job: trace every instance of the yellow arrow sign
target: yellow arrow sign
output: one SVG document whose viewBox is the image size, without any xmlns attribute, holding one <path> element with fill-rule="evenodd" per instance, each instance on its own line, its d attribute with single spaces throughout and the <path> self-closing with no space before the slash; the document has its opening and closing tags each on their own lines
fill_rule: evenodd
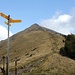
<svg viewBox="0 0 75 75">
<path fill-rule="evenodd" d="M 4 23 L 10 26 L 11 26 L 11 24 L 7 24 L 9 23 L 5 21 Z"/>
<path fill-rule="evenodd" d="M 9 21 L 11 23 L 17 23 L 22 21 L 20 20 L 13 20 L 11 17 Z M 0 16 L 1 16 L 6 19 L 8 20 L 8 16 L 4 14 L 1 12 L 0 11 Z"/>
<path fill-rule="evenodd" d="M 16 23 L 21 22 L 21 20 L 10 20 L 10 23 Z"/>
<path fill-rule="evenodd" d="M 8 20 L 8 16 L 4 14 L 1 12 L 0 11 L 0 16 L 1 16 L 6 19 Z M 10 20 L 14 20 L 12 19 L 10 18 Z"/>
</svg>

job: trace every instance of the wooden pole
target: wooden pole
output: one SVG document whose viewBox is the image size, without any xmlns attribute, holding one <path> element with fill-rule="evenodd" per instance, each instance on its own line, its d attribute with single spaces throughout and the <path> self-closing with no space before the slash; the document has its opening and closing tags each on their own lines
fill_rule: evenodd
<svg viewBox="0 0 75 75">
<path fill-rule="evenodd" d="M 15 56 L 15 75 L 17 75 L 17 58 Z"/>
<path fill-rule="evenodd" d="M 17 63 L 20 59 L 19 60 L 16 56 L 15 59 L 15 75 L 17 75 Z"/>
<path fill-rule="evenodd" d="M 5 71 L 5 56 L 2 57 L 3 61 L 3 68 Z"/>
<path fill-rule="evenodd" d="M 8 57 L 6 57 L 6 75 L 8 75 Z"/>
<path fill-rule="evenodd" d="M 3 58 L 3 75 L 5 75 L 5 56 L 1 57 Z"/>
</svg>

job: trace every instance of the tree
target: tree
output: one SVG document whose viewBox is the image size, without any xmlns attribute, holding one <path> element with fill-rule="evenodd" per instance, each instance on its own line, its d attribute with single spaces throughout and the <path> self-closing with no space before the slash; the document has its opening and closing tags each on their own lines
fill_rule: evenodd
<svg viewBox="0 0 75 75">
<path fill-rule="evenodd" d="M 73 59 L 75 59 L 75 35 L 73 34 L 69 35 L 66 36 L 65 44 L 64 48 L 61 48 L 60 53 L 61 54 L 69 57 Z"/>
</svg>

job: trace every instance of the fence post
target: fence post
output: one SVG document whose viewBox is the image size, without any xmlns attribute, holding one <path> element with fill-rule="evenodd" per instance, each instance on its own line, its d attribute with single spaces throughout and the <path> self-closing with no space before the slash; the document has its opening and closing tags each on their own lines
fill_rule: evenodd
<svg viewBox="0 0 75 75">
<path fill-rule="evenodd" d="M 2 67 L 3 71 L 3 75 L 5 75 L 5 56 L 2 57 L 3 61 L 3 69 Z"/>
<path fill-rule="evenodd" d="M 17 75 L 17 58 L 15 56 L 15 75 Z"/>
<path fill-rule="evenodd" d="M 21 59 L 17 59 L 17 57 L 15 57 L 15 75 L 17 75 L 17 62 Z"/>
<path fill-rule="evenodd" d="M 8 57 L 6 57 L 6 75 L 8 75 Z"/>
</svg>

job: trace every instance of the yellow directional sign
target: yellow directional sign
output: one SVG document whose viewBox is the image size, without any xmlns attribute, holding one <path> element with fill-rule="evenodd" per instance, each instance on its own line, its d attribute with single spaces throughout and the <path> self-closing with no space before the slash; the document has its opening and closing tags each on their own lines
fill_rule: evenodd
<svg viewBox="0 0 75 75">
<path fill-rule="evenodd" d="M 8 20 L 8 16 L 4 14 L 1 12 L 0 11 L 0 16 L 1 16 L 6 19 Z M 10 18 L 10 20 L 14 20 L 12 19 Z"/>
<path fill-rule="evenodd" d="M 10 18 L 9 22 L 12 23 L 17 23 L 22 21 L 20 20 L 15 20 L 11 18 Z M 8 20 L 8 16 L 4 14 L 1 12 L 0 11 L 0 16 L 1 16 L 6 19 Z"/>
<path fill-rule="evenodd" d="M 5 21 L 4 23 L 10 26 L 11 26 L 11 24 L 7 24 L 9 23 Z"/>
<path fill-rule="evenodd" d="M 21 20 L 10 20 L 10 23 L 16 23 L 21 22 Z"/>
</svg>

